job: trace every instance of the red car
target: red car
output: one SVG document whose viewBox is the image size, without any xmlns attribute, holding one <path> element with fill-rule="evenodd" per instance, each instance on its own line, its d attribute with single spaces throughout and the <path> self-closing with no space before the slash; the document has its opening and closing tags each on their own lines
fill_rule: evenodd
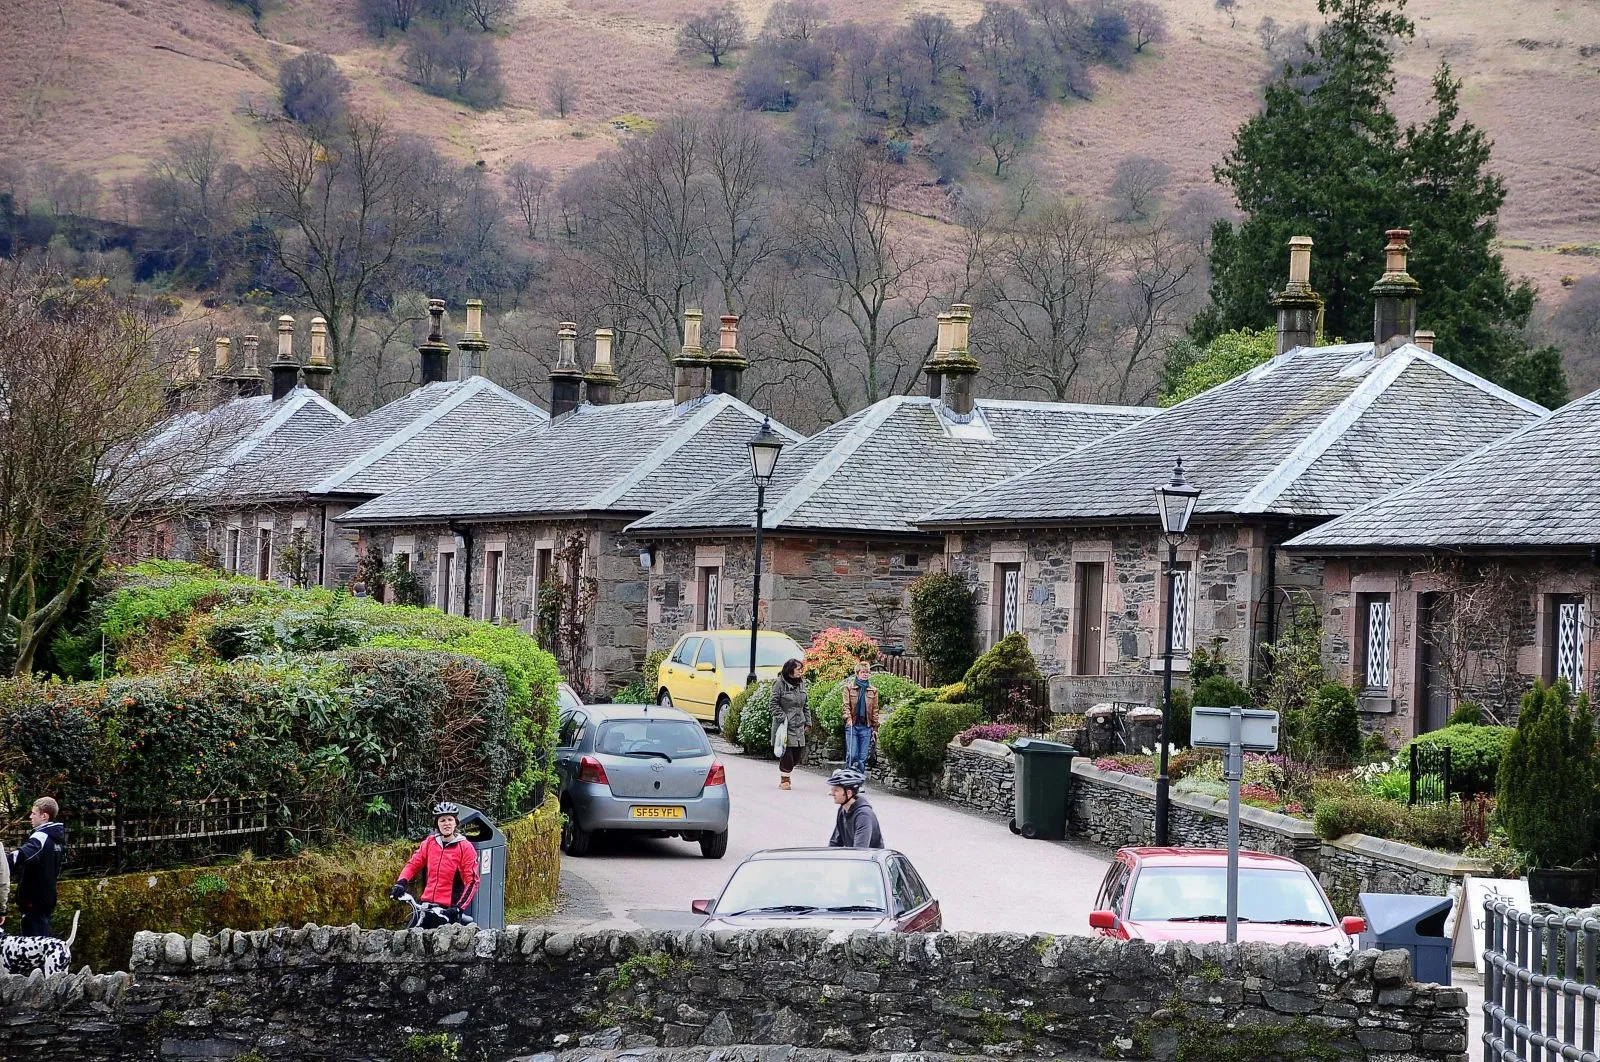
<svg viewBox="0 0 1600 1062">
<path fill-rule="evenodd" d="M 1226 849 L 1120 848 L 1102 882 L 1088 923 L 1100 935 L 1123 939 L 1205 941 L 1226 940 Z M 1338 918 L 1315 876 L 1305 866 L 1287 857 L 1242 850 L 1239 855 L 1238 940 L 1277 943 L 1296 942 L 1316 946 L 1353 947 L 1352 936 L 1365 930 L 1365 921 L 1358 917 Z"/>
<path fill-rule="evenodd" d="M 905 932 L 934 931 L 943 928 L 940 906 L 906 856 L 890 849 L 799 848 L 762 850 L 751 854 L 735 869 L 717 900 L 694 900 L 691 910 L 707 917 L 701 928 L 757 928 L 773 926 Z"/>
</svg>

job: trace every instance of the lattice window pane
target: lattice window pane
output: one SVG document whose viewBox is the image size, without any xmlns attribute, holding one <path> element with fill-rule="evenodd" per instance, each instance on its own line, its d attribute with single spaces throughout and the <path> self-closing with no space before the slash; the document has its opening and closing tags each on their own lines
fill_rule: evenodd
<svg viewBox="0 0 1600 1062">
<path fill-rule="evenodd" d="M 1001 635 L 1006 636 L 1020 629 L 1020 599 L 1021 577 L 1020 567 L 1014 566 L 1005 569 L 1003 576 L 1003 602 Z"/>
<path fill-rule="evenodd" d="M 1556 677 L 1567 681 L 1575 692 L 1582 692 L 1584 688 L 1584 659 L 1587 636 L 1586 608 L 1583 602 L 1561 602 L 1558 607 L 1558 626 L 1556 652 L 1557 660 Z"/>
<path fill-rule="evenodd" d="M 1372 600 L 1368 603 L 1366 653 L 1366 686 L 1375 689 L 1387 689 L 1390 683 L 1391 667 L 1391 602 L 1386 598 Z"/>
<path fill-rule="evenodd" d="M 1191 647 L 1193 609 L 1191 600 L 1192 570 L 1187 568 L 1174 569 L 1171 584 L 1173 595 L 1173 647 L 1175 652 L 1187 652 Z"/>
<path fill-rule="evenodd" d="M 712 629 L 720 624 L 720 604 L 719 600 L 720 582 L 720 571 L 712 569 L 707 572 L 706 581 L 705 628 Z"/>
</svg>

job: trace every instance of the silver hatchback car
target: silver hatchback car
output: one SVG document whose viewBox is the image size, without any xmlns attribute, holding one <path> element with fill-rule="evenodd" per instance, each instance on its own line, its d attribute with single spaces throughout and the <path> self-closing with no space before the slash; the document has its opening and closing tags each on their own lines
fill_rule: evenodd
<svg viewBox="0 0 1600 1062">
<path fill-rule="evenodd" d="M 705 858 L 721 859 L 727 850 L 730 806 L 724 766 L 716 760 L 701 724 L 681 710 L 663 706 L 595 704 L 563 710 L 555 753 L 560 803 L 564 816 L 562 848 L 571 857 L 588 853 L 595 834 L 602 831 L 626 831 L 697 841 Z"/>
</svg>

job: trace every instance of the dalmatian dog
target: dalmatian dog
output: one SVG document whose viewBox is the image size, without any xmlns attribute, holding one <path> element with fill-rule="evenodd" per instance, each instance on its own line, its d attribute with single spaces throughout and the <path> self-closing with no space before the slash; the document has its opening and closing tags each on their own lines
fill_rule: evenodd
<svg viewBox="0 0 1600 1062">
<path fill-rule="evenodd" d="M 59 972 L 69 972 L 71 957 L 71 945 L 75 939 L 81 912 L 75 911 L 69 937 L 63 940 L 50 937 L 16 936 L 6 934 L 0 929 L 0 973 L 28 977 L 37 968 L 47 977 Z"/>
</svg>

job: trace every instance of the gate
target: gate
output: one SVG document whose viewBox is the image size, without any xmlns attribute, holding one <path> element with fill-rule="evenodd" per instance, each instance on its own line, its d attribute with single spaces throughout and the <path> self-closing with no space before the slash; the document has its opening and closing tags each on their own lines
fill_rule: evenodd
<svg viewBox="0 0 1600 1062">
<path fill-rule="evenodd" d="M 1600 950 L 1600 919 L 1580 918 L 1571 913 L 1542 915 L 1516 911 L 1506 901 L 1490 898 L 1485 904 L 1483 952 L 1485 956 L 1483 1062 L 1600 1062 L 1595 1046 L 1596 1004 L 1600 999 L 1597 954 Z"/>
<path fill-rule="evenodd" d="M 1451 750 L 1450 746 L 1412 744 L 1410 748 L 1408 805 L 1421 803 L 1449 803 L 1451 791 Z"/>
</svg>

